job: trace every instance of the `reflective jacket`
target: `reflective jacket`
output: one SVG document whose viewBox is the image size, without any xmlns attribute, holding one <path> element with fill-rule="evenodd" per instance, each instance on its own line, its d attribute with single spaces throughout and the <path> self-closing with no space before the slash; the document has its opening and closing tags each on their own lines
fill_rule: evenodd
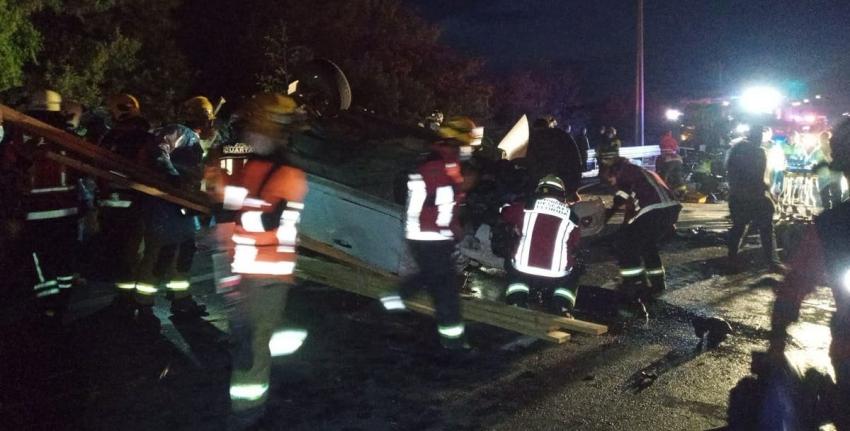
<svg viewBox="0 0 850 431">
<path fill-rule="evenodd" d="M 523 203 L 513 203 L 502 210 L 502 219 L 513 225 L 520 234 L 520 236 L 512 261 L 514 269 L 526 274 L 554 278 L 564 277 L 572 271 L 574 260 L 580 237 L 580 231 L 577 227 L 577 218 L 568 205 L 553 198 L 538 198 L 527 205 Z"/>
<path fill-rule="evenodd" d="M 672 192 L 663 180 L 654 172 L 649 171 L 626 161 L 623 165 L 616 177 L 616 186 L 617 190 L 614 200 L 614 209 L 626 204 L 626 211 L 624 219 L 625 223 L 631 223 L 644 214 L 652 210 L 681 205 L 675 198 Z"/>
<path fill-rule="evenodd" d="M 831 321 L 832 337 L 830 355 L 834 360 L 845 361 L 850 360 L 850 201 L 846 201 L 836 208 L 825 211 L 817 218 L 814 226 L 810 226 L 790 262 L 791 271 L 787 276 L 784 283 L 777 293 L 777 298 L 774 308 L 774 322 L 788 323 L 798 319 L 802 302 L 818 286 L 831 286 L 835 300 L 836 310 Z"/>
<path fill-rule="evenodd" d="M 236 226 L 232 237 L 233 249 L 232 271 L 237 274 L 277 278 L 287 282 L 292 282 L 296 259 L 297 230 L 308 187 L 305 173 L 299 169 L 262 159 L 250 159 L 241 174 L 231 178 L 231 183 L 224 188 L 224 205 L 225 209 L 238 211 L 236 218 Z"/>
<path fill-rule="evenodd" d="M 78 186 L 79 176 L 64 166 L 43 156 L 44 152 L 49 150 L 59 153 L 65 152 L 41 138 L 27 135 L 20 130 L 14 129 L 9 131 L 3 153 L 3 166 L 13 166 L 22 172 L 23 177 L 19 183 L 20 191 L 21 217 L 28 221 L 51 220 L 69 217 L 77 217 L 81 209 L 81 201 Z M 27 114 L 53 126 L 64 130 L 64 120 L 59 113 L 38 111 Z"/>
<path fill-rule="evenodd" d="M 437 145 L 415 172 L 409 175 L 407 184 L 408 190 L 406 217 L 406 238 L 410 240 L 426 241 L 455 239 L 455 232 L 460 232 L 460 224 L 457 207 L 463 202 L 464 196 L 461 187 L 463 180 L 457 149 L 453 147 Z"/>
</svg>

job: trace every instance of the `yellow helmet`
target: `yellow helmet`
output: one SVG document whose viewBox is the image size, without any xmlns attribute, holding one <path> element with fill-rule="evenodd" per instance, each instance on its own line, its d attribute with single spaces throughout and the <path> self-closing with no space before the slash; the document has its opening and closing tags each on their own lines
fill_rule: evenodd
<svg viewBox="0 0 850 431">
<path fill-rule="evenodd" d="M 251 97 L 236 114 L 239 120 L 243 122 L 244 130 L 275 137 L 286 131 L 302 130 L 306 128 L 306 115 L 298 106 L 293 98 L 277 93 L 260 93 Z"/>
<path fill-rule="evenodd" d="M 185 101 L 181 107 L 181 118 L 189 124 L 205 124 L 215 119 L 214 110 L 213 106 L 209 99 L 203 96 L 196 96 Z"/>
<path fill-rule="evenodd" d="M 61 95 L 57 92 L 52 90 L 39 90 L 32 94 L 28 105 L 28 109 L 34 111 L 42 111 L 59 112 L 61 111 L 62 99 Z"/>
<path fill-rule="evenodd" d="M 129 94 L 118 94 L 110 97 L 107 101 L 107 107 L 112 118 L 117 121 L 123 121 L 131 118 L 140 116 L 140 105 L 137 99 L 133 96 Z"/>
<path fill-rule="evenodd" d="M 448 118 L 438 129 L 438 134 L 443 138 L 454 140 L 467 145 L 479 145 L 483 136 L 483 128 L 477 127 L 470 118 L 462 116 Z"/>
</svg>

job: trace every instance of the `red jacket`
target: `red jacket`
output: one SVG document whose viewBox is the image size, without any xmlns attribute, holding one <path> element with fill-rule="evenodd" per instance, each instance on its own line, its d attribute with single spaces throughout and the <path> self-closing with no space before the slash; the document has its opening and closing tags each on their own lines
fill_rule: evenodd
<svg viewBox="0 0 850 431">
<path fill-rule="evenodd" d="M 626 204 L 625 222 L 630 223 L 649 211 L 656 209 L 676 206 L 680 205 L 667 185 L 657 174 L 625 161 L 616 178 L 616 186 L 617 190 L 614 201 L 614 209 Z"/>
<path fill-rule="evenodd" d="M 520 236 L 512 262 L 515 269 L 523 273 L 544 277 L 559 278 L 568 275 L 572 270 L 580 238 L 576 217 L 568 205 L 553 198 L 539 198 L 528 206 L 523 202 L 514 203 L 502 209 L 502 219 L 514 226 Z"/>
<path fill-rule="evenodd" d="M 434 150 L 408 179 L 408 191 L 406 227 L 406 238 L 410 240 L 429 241 L 454 239 L 461 231 L 457 207 L 465 200 L 461 187 L 463 181 L 457 148 L 446 145 L 435 145 Z"/>
<path fill-rule="evenodd" d="M 277 278 L 288 282 L 292 281 L 296 261 L 297 229 L 307 190 L 307 182 L 305 173 L 299 169 L 259 159 L 250 159 L 241 174 L 232 178 L 232 183 L 225 187 L 225 209 L 238 210 L 235 230 L 232 237 L 233 253 L 232 271 L 238 274 Z"/>
<path fill-rule="evenodd" d="M 48 220 L 78 216 L 81 202 L 78 187 L 78 176 L 61 164 L 44 157 L 43 152 L 49 149 L 58 153 L 64 152 L 40 138 L 25 135 L 19 131 L 13 131 L 3 149 L 3 166 L 28 167 L 23 170 L 23 190 L 21 190 L 22 218 L 29 221 Z"/>
</svg>

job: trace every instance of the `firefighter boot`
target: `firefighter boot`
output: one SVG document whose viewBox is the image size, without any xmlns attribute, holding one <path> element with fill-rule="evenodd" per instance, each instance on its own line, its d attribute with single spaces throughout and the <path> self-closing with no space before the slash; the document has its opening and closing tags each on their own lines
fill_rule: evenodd
<svg viewBox="0 0 850 431">
<path fill-rule="evenodd" d="M 175 319 L 186 320 L 196 320 L 209 315 L 205 306 L 197 303 L 190 295 L 186 297 L 172 299 L 170 311 Z"/>
<path fill-rule="evenodd" d="M 647 320 L 649 316 L 644 303 L 641 299 L 647 288 L 647 284 L 644 277 L 625 277 L 620 287 L 620 297 L 617 312 L 618 317 L 625 320 L 632 320 L 634 319 Z"/>
<path fill-rule="evenodd" d="M 642 295 L 642 300 L 647 303 L 653 301 L 662 295 L 666 289 L 666 277 L 664 268 L 648 269 L 647 268 L 646 273 L 649 285 L 645 292 L 645 295 Z"/>
<path fill-rule="evenodd" d="M 551 305 L 550 307 L 553 313 L 562 316 L 569 318 L 573 318 L 572 314 L 575 307 L 576 299 L 576 293 L 569 289 L 564 287 L 555 288 L 552 294 Z"/>
<path fill-rule="evenodd" d="M 505 294 L 506 304 L 528 309 L 528 300 L 530 293 L 530 288 L 527 284 L 519 282 L 514 282 L 509 285 Z"/>
</svg>

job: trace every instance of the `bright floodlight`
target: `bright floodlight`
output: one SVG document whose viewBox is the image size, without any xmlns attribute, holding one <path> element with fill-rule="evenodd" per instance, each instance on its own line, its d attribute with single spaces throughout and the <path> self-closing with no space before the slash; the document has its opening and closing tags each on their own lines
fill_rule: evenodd
<svg viewBox="0 0 850 431">
<path fill-rule="evenodd" d="M 753 87 L 744 91 L 740 98 L 742 108 L 746 111 L 752 113 L 772 113 L 779 107 L 783 99 L 782 95 L 777 89 L 770 87 Z"/>
<path fill-rule="evenodd" d="M 668 121 L 672 121 L 674 122 L 679 120 L 683 115 L 683 114 L 680 110 L 674 109 L 667 109 L 665 113 L 665 117 Z"/>
<path fill-rule="evenodd" d="M 737 134 L 738 134 L 742 135 L 748 133 L 750 130 L 750 126 L 747 124 L 742 124 L 744 123 L 737 125 L 735 130 Z"/>
</svg>

